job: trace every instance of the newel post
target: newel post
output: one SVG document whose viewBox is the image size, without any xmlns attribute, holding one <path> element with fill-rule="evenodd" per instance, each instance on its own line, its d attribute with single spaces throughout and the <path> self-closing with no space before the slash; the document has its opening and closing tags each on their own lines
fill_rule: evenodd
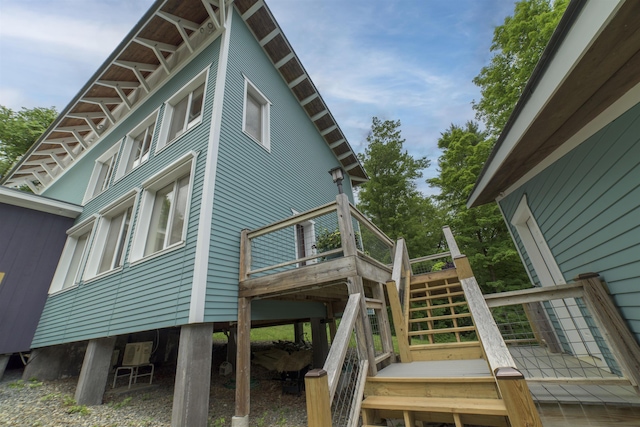
<svg viewBox="0 0 640 427">
<path fill-rule="evenodd" d="M 332 427 L 332 421 L 330 399 L 329 386 L 327 372 L 322 369 L 315 369 L 308 372 L 305 376 L 306 399 L 307 405 L 308 427 Z"/>
<path fill-rule="evenodd" d="M 346 194 L 339 194 L 336 196 L 337 206 L 337 210 L 338 224 L 343 252 L 344 257 L 352 256 L 356 255 L 356 246 L 355 235 L 351 218 L 350 203 Z"/>
</svg>

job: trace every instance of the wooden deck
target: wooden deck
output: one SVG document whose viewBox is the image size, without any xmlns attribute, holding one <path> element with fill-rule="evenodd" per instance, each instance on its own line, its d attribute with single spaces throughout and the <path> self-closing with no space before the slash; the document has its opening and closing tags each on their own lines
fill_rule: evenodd
<svg viewBox="0 0 640 427">
<path fill-rule="evenodd" d="M 461 377 L 465 378 L 474 377 L 492 377 L 486 361 L 481 358 L 476 360 L 449 360 L 419 361 L 407 363 L 398 363 L 392 364 L 379 371 L 377 377 L 382 378 L 448 378 Z"/>
</svg>

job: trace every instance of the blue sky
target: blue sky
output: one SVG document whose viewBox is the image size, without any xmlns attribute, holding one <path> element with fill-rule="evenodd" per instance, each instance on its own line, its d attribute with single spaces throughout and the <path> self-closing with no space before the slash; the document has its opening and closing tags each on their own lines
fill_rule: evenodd
<svg viewBox="0 0 640 427">
<path fill-rule="evenodd" d="M 475 117 L 470 103 L 479 97 L 479 90 L 471 81 L 491 58 L 489 49 L 494 28 L 513 12 L 514 0 L 265 0 L 355 150 L 363 152 L 372 116 L 388 119 L 401 119 L 406 148 L 413 156 L 427 156 L 433 164 L 425 172 L 425 178 L 436 175 L 438 136 L 452 123 L 463 123 Z M 0 104 L 15 109 L 38 106 L 54 106 L 61 111 L 150 6 L 152 0 L 0 0 Z M 427 194 L 434 192 L 421 180 L 418 187 Z"/>
</svg>

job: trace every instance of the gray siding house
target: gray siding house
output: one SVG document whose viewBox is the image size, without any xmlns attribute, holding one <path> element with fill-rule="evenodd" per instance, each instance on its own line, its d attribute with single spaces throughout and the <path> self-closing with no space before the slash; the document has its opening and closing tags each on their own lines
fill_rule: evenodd
<svg viewBox="0 0 640 427">
<path fill-rule="evenodd" d="M 36 328 L 47 298 L 47 293 L 66 239 L 66 230 L 72 226 L 75 218 L 82 212 L 82 207 L 50 199 L 11 189 L 0 187 L 0 262 L 0 377 L 1 377 L 12 353 L 29 352 Z"/>
<path fill-rule="evenodd" d="M 640 16 L 639 2 L 619 0 L 610 2 L 573 1 L 544 54 L 482 172 L 468 201 L 469 208 L 494 201 L 499 205 L 533 284 L 537 286 L 553 286 L 567 283 L 581 274 L 596 273 L 605 281 L 615 304 L 636 340 L 640 343 L 640 35 L 637 23 Z"/>
<path fill-rule="evenodd" d="M 173 425 L 205 425 L 208 395 L 211 350 L 198 343 L 210 341 L 214 328 L 237 320 L 240 243 L 240 230 L 259 227 L 335 200 L 337 189 L 327 172 L 339 166 L 345 170 L 344 191 L 353 202 L 352 188 L 368 177 L 263 0 L 217 1 L 213 0 L 158 0 L 78 93 L 43 136 L 1 182 L 8 187 L 28 186 L 38 195 L 82 206 L 81 215 L 65 229 L 67 237 L 31 347 L 44 356 L 50 348 L 89 341 L 76 396 L 80 403 L 100 404 L 104 387 L 93 387 L 106 382 L 105 359 L 111 357 L 117 337 L 170 328 L 181 328 L 178 361 L 184 375 L 176 378 Z M 277 321 L 326 317 L 326 306 L 320 302 L 264 301 L 254 303 L 252 320 Z"/>
</svg>

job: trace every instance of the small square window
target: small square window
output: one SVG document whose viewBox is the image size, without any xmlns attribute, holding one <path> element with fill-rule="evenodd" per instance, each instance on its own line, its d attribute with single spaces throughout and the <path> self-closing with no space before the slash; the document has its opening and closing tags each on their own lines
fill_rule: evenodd
<svg viewBox="0 0 640 427">
<path fill-rule="evenodd" d="M 109 186 L 114 173 L 120 143 L 117 143 L 101 156 L 96 161 L 92 175 L 89 182 L 89 185 L 85 194 L 85 202 L 105 191 Z"/>
<path fill-rule="evenodd" d="M 262 146 L 268 150 L 270 149 L 270 102 L 245 76 L 245 92 L 244 101 L 243 124 L 243 131 Z"/>
</svg>

